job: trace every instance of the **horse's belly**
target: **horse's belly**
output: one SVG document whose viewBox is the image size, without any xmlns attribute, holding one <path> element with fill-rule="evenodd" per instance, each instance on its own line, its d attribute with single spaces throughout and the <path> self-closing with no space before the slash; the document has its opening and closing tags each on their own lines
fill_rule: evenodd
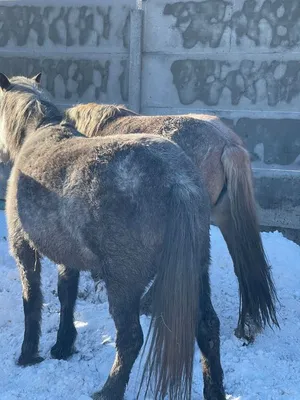
<svg viewBox="0 0 300 400">
<path fill-rule="evenodd" d="M 68 226 L 65 225 L 59 226 L 57 219 L 51 220 L 51 218 L 37 218 L 37 216 L 33 214 L 24 221 L 23 228 L 27 235 L 33 247 L 41 254 L 57 264 L 62 264 L 71 268 L 82 270 L 88 270 L 99 265 L 99 256 L 97 256 L 88 248 L 79 235 L 74 234 L 76 231 L 76 227 Z"/>
</svg>

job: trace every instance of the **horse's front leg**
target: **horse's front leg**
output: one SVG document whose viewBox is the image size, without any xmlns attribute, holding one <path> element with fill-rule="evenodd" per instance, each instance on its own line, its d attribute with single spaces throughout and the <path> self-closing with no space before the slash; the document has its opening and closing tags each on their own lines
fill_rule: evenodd
<svg viewBox="0 0 300 400">
<path fill-rule="evenodd" d="M 39 343 L 39 339 L 41 331 L 40 327 L 41 319 L 42 304 L 41 281 L 40 276 L 41 270 L 40 257 L 38 253 L 29 246 L 28 242 L 19 238 L 11 243 L 12 253 L 16 260 L 19 269 L 22 286 L 23 302 L 25 321 L 25 327 L 24 338 L 21 351 L 21 354 L 18 360 L 18 364 L 24 366 L 35 364 L 40 362 L 44 359 L 39 356 L 38 351 Z"/>
<path fill-rule="evenodd" d="M 61 306 L 60 315 L 60 322 L 56 344 L 52 347 L 51 352 L 52 357 L 58 359 L 66 359 L 74 353 L 74 344 L 77 334 L 74 324 L 74 310 L 77 297 L 79 280 L 79 271 L 65 267 L 63 264 L 58 267 L 59 274 L 58 279 L 58 294 Z"/>
</svg>

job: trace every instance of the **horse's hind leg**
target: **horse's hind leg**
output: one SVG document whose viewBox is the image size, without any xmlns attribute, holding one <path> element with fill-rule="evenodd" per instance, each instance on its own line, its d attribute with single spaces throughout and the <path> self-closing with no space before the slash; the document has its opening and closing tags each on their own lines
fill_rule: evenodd
<svg viewBox="0 0 300 400">
<path fill-rule="evenodd" d="M 116 348 L 117 352 L 114 363 L 109 376 L 102 390 L 93 395 L 93 400 L 119 400 L 123 399 L 125 391 L 129 378 L 132 367 L 136 359 L 143 344 L 143 334 L 139 319 L 139 303 L 142 292 L 136 293 L 132 293 L 132 286 L 130 294 L 128 289 L 115 286 L 113 287 L 107 286 L 107 290 L 110 310 L 110 312 L 114 320 L 116 328 Z"/>
<path fill-rule="evenodd" d="M 52 347 L 51 352 L 52 357 L 58 359 L 67 359 L 74 351 L 74 344 L 77 333 L 74 324 L 74 309 L 78 291 L 79 273 L 77 270 L 70 269 L 62 265 L 59 266 L 58 287 L 58 294 L 61 306 L 60 317 L 60 322 L 56 344 Z"/>
<path fill-rule="evenodd" d="M 40 362 L 44 359 L 38 356 L 39 339 L 41 330 L 40 328 L 42 305 L 41 281 L 40 277 L 41 269 L 40 258 L 37 252 L 29 246 L 29 244 L 24 240 L 19 240 L 14 243 L 12 238 L 12 252 L 17 262 L 19 270 L 22 284 L 23 302 L 25 322 L 25 327 L 24 338 L 21 351 L 21 354 L 18 360 L 18 364 L 23 366 L 35 364 Z"/>
<path fill-rule="evenodd" d="M 223 373 L 220 360 L 220 342 L 219 333 L 220 325 L 218 317 L 211 302 L 210 295 L 210 290 L 208 274 L 206 272 L 203 277 L 203 291 L 200 297 L 200 308 L 198 328 L 196 334 L 196 339 L 202 354 L 202 363 L 204 386 L 204 400 L 225 400 L 225 394 L 223 386 Z"/>
<path fill-rule="evenodd" d="M 236 246 L 234 242 L 236 240 L 236 236 L 234 234 L 234 230 L 229 199 L 226 193 L 225 194 L 218 204 L 213 208 L 212 213 L 212 217 L 213 221 L 220 229 L 226 243 L 233 262 L 235 274 L 237 278 L 240 286 L 240 278 L 238 272 L 236 255 L 234 250 Z M 249 315 L 245 312 L 246 316 L 246 320 L 242 321 L 240 317 L 235 331 L 235 335 L 239 338 L 243 338 L 252 343 L 255 337 L 258 332 L 256 326 L 251 319 Z M 244 310 L 248 305 L 243 304 Z"/>
</svg>

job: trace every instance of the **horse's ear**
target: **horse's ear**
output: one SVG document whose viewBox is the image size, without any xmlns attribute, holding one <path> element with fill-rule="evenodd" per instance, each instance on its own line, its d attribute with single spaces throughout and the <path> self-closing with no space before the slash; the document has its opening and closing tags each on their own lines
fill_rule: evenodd
<svg viewBox="0 0 300 400">
<path fill-rule="evenodd" d="M 35 81 L 35 82 L 39 84 L 41 80 L 42 72 L 39 73 L 33 77 L 31 79 Z"/>
<path fill-rule="evenodd" d="M 6 75 L 0 72 L 0 88 L 3 90 L 7 90 L 10 85 L 10 82 Z"/>
</svg>

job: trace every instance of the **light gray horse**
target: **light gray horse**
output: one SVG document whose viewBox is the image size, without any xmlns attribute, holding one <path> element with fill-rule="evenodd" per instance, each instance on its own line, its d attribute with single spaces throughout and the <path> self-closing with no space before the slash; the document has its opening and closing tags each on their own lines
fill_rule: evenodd
<svg viewBox="0 0 300 400">
<path fill-rule="evenodd" d="M 25 330 L 19 364 L 25 366 L 43 361 L 38 353 L 42 300 L 40 276 L 41 269 L 40 258 L 44 255 L 59 265 L 58 295 L 61 305 L 60 322 L 56 343 L 51 350 L 52 357 L 65 360 L 72 354 L 76 335 L 73 319 L 80 270 L 96 270 L 106 284 L 110 310 L 116 326 L 116 359 L 104 387 L 92 398 L 104 400 L 119 400 L 123 397 L 132 367 L 143 344 L 143 335 L 139 319 L 140 297 L 155 274 L 152 328 L 153 332 L 145 368 L 146 391 L 152 375 L 155 383 L 154 398 L 163 398 L 168 393 L 172 400 L 191 399 L 194 345 L 196 339 L 203 355 L 204 397 L 208 400 L 225 400 L 219 345 L 219 321 L 211 303 L 208 271 L 210 251 L 209 238 L 210 205 L 207 192 L 194 165 L 177 145 L 166 139 L 151 135 L 119 135 L 103 138 L 84 138 L 70 125 L 62 122 L 62 115 L 39 86 L 40 75 L 33 79 L 17 77 L 10 79 L 0 73 L 0 132 L 1 154 L 13 164 L 7 192 L 6 206 L 9 240 L 11 251 L 19 268 L 22 282 L 25 323 Z"/>
<path fill-rule="evenodd" d="M 234 263 L 234 269 L 239 282 L 240 308 L 239 320 L 236 335 L 250 341 L 254 340 L 255 333 L 261 331 L 266 323 L 278 325 L 275 308 L 276 294 L 269 266 L 266 259 L 260 235 L 253 190 L 251 168 L 248 153 L 244 147 L 240 138 L 216 117 L 207 115 L 153 116 L 140 116 L 122 106 L 108 105 L 100 105 L 92 103 L 76 106 L 66 111 L 66 118 L 71 123 L 82 133 L 89 137 L 102 136 L 108 136 L 117 131 L 121 134 L 125 134 L 138 132 L 153 133 L 170 139 L 179 145 L 195 164 L 209 192 L 212 211 L 212 219 L 219 227 L 223 235 Z M 151 311 L 152 288 L 142 299 L 141 310 L 147 314 Z"/>
</svg>

